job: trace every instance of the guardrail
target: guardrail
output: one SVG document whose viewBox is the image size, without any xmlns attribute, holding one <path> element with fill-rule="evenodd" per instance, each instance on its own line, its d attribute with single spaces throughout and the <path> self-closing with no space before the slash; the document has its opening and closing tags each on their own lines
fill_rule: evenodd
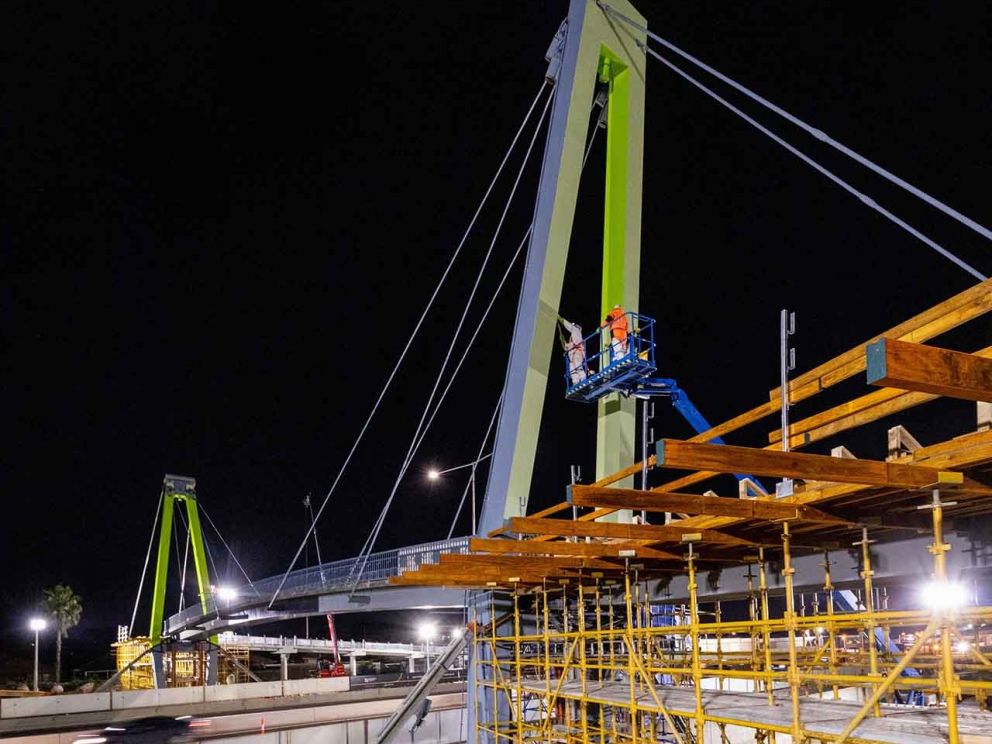
<svg viewBox="0 0 992 744">
<path fill-rule="evenodd" d="M 430 542 L 371 554 L 363 561 L 359 558 L 350 558 L 290 572 L 278 597 L 285 598 L 349 591 L 355 586 L 357 576 L 361 571 L 361 580 L 356 587 L 360 589 L 384 586 L 391 577 L 415 570 L 421 565 L 439 563 L 441 553 L 468 553 L 469 536 Z M 283 575 L 277 575 L 235 588 L 238 598 L 228 601 L 211 598 L 204 604 L 195 604 L 165 620 L 165 633 L 169 636 L 217 614 L 220 609 L 226 614 L 268 603 L 282 582 Z"/>
<path fill-rule="evenodd" d="M 292 636 L 255 636 L 224 632 L 218 638 L 220 645 L 247 646 L 256 649 L 277 649 L 289 646 L 299 649 L 322 649 L 333 650 L 334 642 L 328 639 L 320 639 Z M 427 643 L 376 642 L 372 641 L 339 640 L 337 645 L 340 654 L 348 654 L 362 651 L 381 654 L 410 655 L 425 655 L 427 650 Z M 432 652 L 437 652 L 438 647 L 435 643 L 431 648 Z"/>
</svg>

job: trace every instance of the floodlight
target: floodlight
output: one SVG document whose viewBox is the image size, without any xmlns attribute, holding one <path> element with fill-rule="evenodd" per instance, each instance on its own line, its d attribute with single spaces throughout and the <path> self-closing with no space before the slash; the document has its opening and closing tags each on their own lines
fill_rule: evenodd
<svg viewBox="0 0 992 744">
<path fill-rule="evenodd" d="M 423 640 L 429 642 L 433 640 L 436 636 L 437 629 L 435 624 L 432 622 L 423 622 L 418 628 L 418 636 Z"/>
<path fill-rule="evenodd" d="M 958 583 L 943 581 L 931 581 L 924 585 L 921 594 L 922 601 L 933 610 L 944 611 L 957 609 L 968 603 L 968 594 L 966 588 Z"/>
</svg>

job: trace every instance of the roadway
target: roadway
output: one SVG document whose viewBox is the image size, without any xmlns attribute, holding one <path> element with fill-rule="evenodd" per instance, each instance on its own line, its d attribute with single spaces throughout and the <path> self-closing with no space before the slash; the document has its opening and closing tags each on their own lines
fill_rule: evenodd
<svg viewBox="0 0 992 744">
<path fill-rule="evenodd" d="M 209 725 L 198 729 L 198 739 L 209 740 L 249 737 L 254 741 L 279 741 L 279 731 L 310 729 L 325 743 L 370 744 L 410 688 L 406 687 L 351 690 L 278 697 L 241 697 L 227 700 L 134 707 L 118 710 L 72 713 L 53 713 L 0 719 L 0 738 L 15 744 L 72 744 L 79 736 L 97 734 L 106 726 L 150 716 L 192 716 L 198 720 L 209 721 Z M 463 741 L 465 697 L 465 682 L 440 684 L 432 696 L 432 712 L 415 738 L 416 742 L 447 741 Z M 233 687 L 246 688 L 252 685 L 239 685 Z"/>
</svg>

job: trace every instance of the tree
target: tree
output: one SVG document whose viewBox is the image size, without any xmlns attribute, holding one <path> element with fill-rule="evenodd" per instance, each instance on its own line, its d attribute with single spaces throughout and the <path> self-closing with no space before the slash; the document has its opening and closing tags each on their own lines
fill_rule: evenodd
<svg viewBox="0 0 992 744">
<path fill-rule="evenodd" d="M 69 586 L 59 584 L 43 591 L 45 608 L 54 621 L 56 628 L 56 648 L 55 679 L 56 683 L 61 682 L 61 661 L 62 639 L 67 637 L 69 629 L 79 624 L 82 610 L 81 599 Z"/>
</svg>

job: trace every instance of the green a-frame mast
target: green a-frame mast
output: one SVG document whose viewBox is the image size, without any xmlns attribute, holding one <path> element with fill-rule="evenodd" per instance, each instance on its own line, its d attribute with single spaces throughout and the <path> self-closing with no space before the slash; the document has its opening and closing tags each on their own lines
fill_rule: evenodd
<svg viewBox="0 0 992 744">
<path fill-rule="evenodd" d="M 149 638 L 153 647 L 162 640 L 166 592 L 174 516 L 177 504 L 185 509 L 191 550 L 193 554 L 200 603 L 206 608 L 212 596 L 207 560 L 196 495 L 196 481 L 192 477 L 165 474 L 161 493 L 162 507 L 150 621 Z"/>
</svg>

